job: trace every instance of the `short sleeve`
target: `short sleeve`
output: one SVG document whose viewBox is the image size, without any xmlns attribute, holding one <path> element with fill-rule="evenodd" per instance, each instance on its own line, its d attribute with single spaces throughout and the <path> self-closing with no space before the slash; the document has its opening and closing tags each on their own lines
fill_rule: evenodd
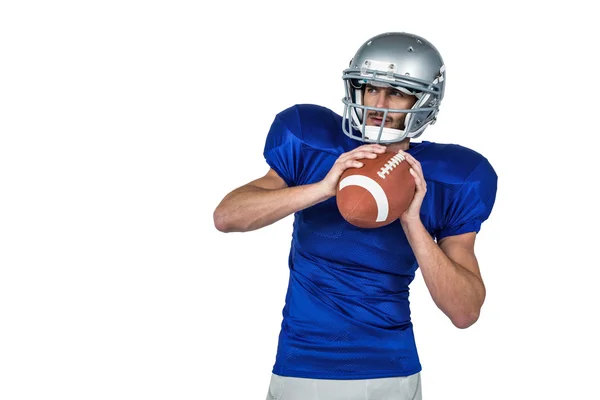
<svg viewBox="0 0 600 400">
<path fill-rule="evenodd" d="M 290 130 L 290 126 L 294 127 L 299 131 L 298 124 L 285 123 L 293 110 L 287 110 L 276 116 L 271 126 L 265 142 L 264 151 L 263 155 L 269 166 L 285 181 L 288 186 L 296 186 L 298 181 L 298 177 L 301 173 L 300 168 L 300 151 L 302 143 L 298 137 L 300 133 Z"/>
<path fill-rule="evenodd" d="M 446 211 L 444 219 L 444 226 L 436 234 L 436 238 L 439 240 L 445 237 L 471 232 L 479 232 L 481 228 L 482 223 L 489 218 L 495 202 L 498 178 L 496 173 L 488 160 L 484 159 L 475 169 L 465 181 L 460 188 L 455 194 Z"/>
</svg>

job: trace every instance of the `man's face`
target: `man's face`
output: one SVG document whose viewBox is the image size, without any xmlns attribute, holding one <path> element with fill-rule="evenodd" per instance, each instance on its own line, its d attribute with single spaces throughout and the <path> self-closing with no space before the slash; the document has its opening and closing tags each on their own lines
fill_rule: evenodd
<svg viewBox="0 0 600 400">
<path fill-rule="evenodd" d="M 416 96 L 407 94 L 391 87 L 381 87 L 366 85 L 363 97 L 363 104 L 370 107 L 396 109 L 409 109 L 414 105 L 417 100 Z M 404 129 L 404 121 L 406 117 L 406 113 L 396 113 L 388 112 L 385 123 L 383 120 L 383 112 L 368 110 L 367 115 L 366 125 L 380 127 L 383 122 L 385 128 Z"/>
</svg>

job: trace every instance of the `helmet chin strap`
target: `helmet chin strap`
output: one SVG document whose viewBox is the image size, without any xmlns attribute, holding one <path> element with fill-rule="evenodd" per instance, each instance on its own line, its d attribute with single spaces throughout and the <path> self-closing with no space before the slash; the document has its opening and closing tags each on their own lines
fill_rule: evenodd
<svg viewBox="0 0 600 400">
<path fill-rule="evenodd" d="M 391 141 L 394 142 L 400 141 L 407 137 L 407 135 L 404 130 L 395 129 L 391 128 L 383 128 L 375 126 L 365 126 L 365 137 L 370 140 L 385 142 Z M 379 136 L 381 132 L 381 138 Z"/>
</svg>

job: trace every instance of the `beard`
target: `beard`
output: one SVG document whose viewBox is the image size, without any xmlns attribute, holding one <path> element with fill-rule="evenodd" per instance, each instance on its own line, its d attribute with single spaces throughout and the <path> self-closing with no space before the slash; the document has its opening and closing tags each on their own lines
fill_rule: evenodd
<svg viewBox="0 0 600 400">
<path fill-rule="evenodd" d="M 386 128 L 397 129 L 401 130 L 404 129 L 404 122 L 405 116 L 399 116 L 395 118 L 390 117 L 390 113 L 388 113 L 386 120 L 382 122 Z M 378 120 L 382 120 L 384 113 L 376 111 L 368 111 L 367 118 L 375 119 Z"/>
</svg>

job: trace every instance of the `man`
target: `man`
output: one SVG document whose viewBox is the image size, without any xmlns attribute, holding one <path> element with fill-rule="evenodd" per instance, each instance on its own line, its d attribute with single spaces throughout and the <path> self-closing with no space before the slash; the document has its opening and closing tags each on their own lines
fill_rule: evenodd
<svg viewBox="0 0 600 400">
<path fill-rule="evenodd" d="M 436 120 L 445 88 L 445 67 L 439 52 L 425 38 L 405 33 L 386 33 L 371 38 L 360 47 L 343 74 L 346 90 L 343 116 L 316 105 L 296 105 L 277 114 L 266 139 L 264 156 L 270 168 L 266 175 L 228 193 L 214 212 L 215 227 L 224 232 L 257 230 L 294 213 L 295 219 L 289 261 L 290 276 L 276 358 L 267 399 L 275 400 L 392 399 L 421 399 L 420 364 L 413 334 L 408 298 L 409 286 L 418 267 L 435 303 L 457 328 L 466 328 L 477 321 L 485 296 L 485 288 L 474 251 L 475 237 L 482 223 L 489 217 L 495 200 L 497 176 L 486 158 L 463 146 L 412 141 Z M 346 168 L 361 168 L 361 159 L 374 158 L 385 151 L 401 152 L 410 165 L 417 189 L 413 201 L 397 223 L 374 229 L 358 228 L 345 221 L 337 209 L 335 200 L 336 184 Z"/>
</svg>

